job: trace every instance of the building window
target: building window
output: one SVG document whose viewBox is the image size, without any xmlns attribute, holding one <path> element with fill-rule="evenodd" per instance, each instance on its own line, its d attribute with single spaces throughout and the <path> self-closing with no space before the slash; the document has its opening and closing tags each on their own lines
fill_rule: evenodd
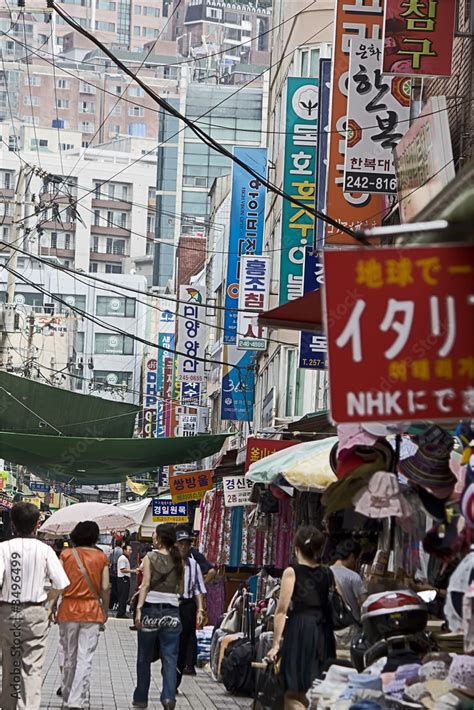
<svg viewBox="0 0 474 710">
<path fill-rule="evenodd" d="M 95 113 L 95 103 L 93 102 L 81 101 L 83 102 L 79 102 L 79 112 L 82 113 Z"/>
<path fill-rule="evenodd" d="M 39 126 L 39 117 L 37 116 L 26 115 L 22 116 L 22 121 L 26 124 L 30 125 Z"/>
<path fill-rule="evenodd" d="M 107 213 L 106 221 L 107 227 L 112 227 L 116 226 L 114 222 L 114 214 L 113 212 L 109 210 Z"/>
<path fill-rule="evenodd" d="M 133 372 L 116 371 L 94 370 L 94 380 L 96 383 L 111 386 L 120 386 L 129 388 L 132 383 Z"/>
<path fill-rule="evenodd" d="M 121 108 L 120 104 L 118 104 L 114 106 L 111 112 L 111 115 L 117 116 L 121 115 Z"/>
<path fill-rule="evenodd" d="M 69 100 L 67 99 L 57 99 L 56 102 L 56 108 L 61 109 L 68 109 L 69 107 Z"/>
<path fill-rule="evenodd" d="M 94 133 L 95 129 L 95 125 L 93 122 L 87 121 L 82 121 L 80 124 L 80 130 L 85 133 Z"/>
<path fill-rule="evenodd" d="M 222 10 L 220 9 L 211 8 L 207 8 L 206 13 L 208 18 L 215 20 L 221 20 L 222 18 Z"/>
<path fill-rule="evenodd" d="M 25 86 L 35 86 L 37 87 L 41 85 L 41 77 L 37 75 L 30 75 L 25 77 L 24 82 Z"/>
<path fill-rule="evenodd" d="M 71 235 L 68 233 L 67 232 L 64 236 L 64 248 L 65 250 L 69 250 L 71 247 Z"/>
<path fill-rule="evenodd" d="M 81 82 L 80 85 L 80 93 L 91 94 L 95 94 L 96 92 L 96 87 L 86 82 Z"/>
<path fill-rule="evenodd" d="M 129 106 L 128 112 L 129 116 L 139 117 L 143 117 L 145 109 L 141 106 Z"/>
<path fill-rule="evenodd" d="M 99 269 L 98 268 L 99 264 L 96 262 L 90 262 L 90 272 L 93 273 L 98 273 Z"/>
<path fill-rule="evenodd" d="M 31 144 L 31 150 L 35 150 L 38 148 L 43 148 L 43 149 L 48 147 L 48 140 L 46 139 L 40 139 L 33 138 L 31 141 L 30 146 Z"/>
<path fill-rule="evenodd" d="M 55 294 L 58 298 L 62 299 L 63 303 L 56 300 L 56 307 L 60 313 L 65 313 L 72 310 L 74 307 L 82 311 L 86 310 L 86 295 L 66 294 Z M 85 335 L 82 333 L 82 339 Z M 83 350 L 79 351 L 83 353 Z M 79 333 L 76 335 L 81 335 Z"/>
<path fill-rule="evenodd" d="M 121 212 L 119 218 L 119 223 L 121 228 L 126 229 L 128 228 L 128 216 L 126 212 Z"/>
<path fill-rule="evenodd" d="M 122 93 L 122 87 L 117 85 L 115 87 L 115 94 L 120 96 Z"/>
<path fill-rule="evenodd" d="M 122 272 L 122 265 L 120 264 L 106 264 L 105 267 L 105 273 L 114 274 L 121 274 Z"/>
<path fill-rule="evenodd" d="M 95 209 L 94 212 L 94 226 L 99 226 L 101 222 L 101 214 L 99 209 Z"/>
<path fill-rule="evenodd" d="M 111 32 L 111 33 L 115 32 L 115 24 L 110 22 L 100 21 L 96 21 L 95 26 L 96 30 L 107 32 Z"/>
<path fill-rule="evenodd" d="M 23 98 L 23 104 L 26 106 L 39 106 L 40 104 L 40 98 L 37 96 L 33 96 L 25 95 Z"/>
<path fill-rule="evenodd" d="M 285 406 L 285 416 L 292 417 L 303 415 L 304 399 L 304 377 L 305 371 L 297 366 L 297 350 L 290 349 L 287 353 L 287 384 Z"/>
<path fill-rule="evenodd" d="M 134 36 L 135 36 L 139 37 L 141 33 L 141 27 L 139 26 L 134 26 L 133 31 Z"/>
<path fill-rule="evenodd" d="M 159 34 L 159 30 L 153 28 L 143 27 L 142 30 L 142 36 L 146 37 L 147 38 L 158 38 Z"/>
<path fill-rule="evenodd" d="M 135 299 L 126 297 L 116 297 L 98 296 L 97 299 L 96 311 L 98 316 L 126 317 L 135 318 L 136 304 Z"/>
<path fill-rule="evenodd" d="M 70 87 L 70 83 L 68 80 L 64 79 L 57 79 L 56 82 L 56 88 L 60 90 L 68 90 Z"/>
<path fill-rule="evenodd" d="M 52 232 L 51 235 L 51 248 L 56 249 L 57 247 L 57 232 Z"/>
<path fill-rule="evenodd" d="M 153 7 L 145 6 L 143 8 L 143 14 L 146 16 L 160 17 L 160 10 L 161 9 Z"/>
<path fill-rule="evenodd" d="M 133 355 L 134 351 L 134 342 L 132 338 L 118 334 L 102 333 L 95 333 L 95 346 L 94 350 L 95 354 Z"/>
<path fill-rule="evenodd" d="M 141 15 L 142 11 L 142 6 L 140 5 L 135 5 L 134 8 L 134 14 L 137 15 Z"/>
<path fill-rule="evenodd" d="M 99 251 L 99 238 L 98 236 L 94 236 L 92 242 L 92 251 L 96 253 L 100 252 Z"/>
<path fill-rule="evenodd" d="M 145 137 L 147 132 L 147 127 L 145 123 L 132 123 L 128 125 L 128 135 L 132 136 Z"/>
<path fill-rule="evenodd" d="M 128 92 L 129 96 L 138 97 L 143 97 L 144 95 L 144 91 L 141 87 L 137 86 L 133 86 L 128 89 Z"/>
<path fill-rule="evenodd" d="M 320 48 L 305 48 L 300 50 L 300 77 L 306 77 L 317 78 L 319 75 L 319 70 Z"/>
</svg>

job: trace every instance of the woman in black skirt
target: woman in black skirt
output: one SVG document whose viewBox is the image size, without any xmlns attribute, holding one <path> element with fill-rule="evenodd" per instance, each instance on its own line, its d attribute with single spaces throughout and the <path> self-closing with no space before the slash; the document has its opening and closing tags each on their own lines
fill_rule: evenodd
<svg viewBox="0 0 474 710">
<path fill-rule="evenodd" d="M 306 694 L 315 679 L 320 676 L 325 662 L 336 655 L 335 643 L 329 606 L 329 595 L 332 582 L 331 570 L 317 563 L 324 540 L 323 534 L 314 527 L 306 526 L 298 529 L 295 536 L 294 543 L 297 564 L 287 568 L 283 574 L 279 600 L 275 615 L 273 645 L 267 656 L 268 660 L 275 660 L 280 650 L 280 643 L 284 632 L 283 643 L 281 651 L 281 670 L 285 687 L 285 710 L 299 710 L 308 706 Z"/>
</svg>

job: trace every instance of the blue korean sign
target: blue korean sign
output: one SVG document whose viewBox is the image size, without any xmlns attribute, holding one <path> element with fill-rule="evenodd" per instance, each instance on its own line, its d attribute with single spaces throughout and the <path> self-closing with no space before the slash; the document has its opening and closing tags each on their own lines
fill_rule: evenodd
<svg viewBox="0 0 474 710">
<path fill-rule="evenodd" d="M 331 69 L 331 59 L 322 59 L 320 62 L 320 86 L 319 97 L 318 118 L 319 138 L 317 152 L 316 202 L 316 209 L 325 213 L 326 205 L 329 131 L 330 91 Z M 325 223 L 320 219 L 316 219 L 315 248 L 320 251 L 323 248 L 325 239 Z"/>
<path fill-rule="evenodd" d="M 158 395 L 156 411 L 157 411 L 156 420 L 156 437 L 159 438 L 165 437 L 166 433 L 165 428 L 165 409 L 163 397 L 163 393 L 165 385 L 165 359 L 171 355 L 174 348 L 175 336 L 171 333 L 159 333 L 158 338 L 158 343 L 162 348 L 166 348 L 166 351 L 160 348 L 158 351 L 157 362 L 157 370 L 156 387 Z"/>
<path fill-rule="evenodd" d="M 181 404 L 190 406 L 193 405 L 200 405 L 200 393 L 201 387 L 200 383 L 196 382 L 187 382 L 183 381 L 181 384 Z"/>
<path fill-rule="evenodd" d="M 302 331 L 300 337 L 300 350 L 299 367 L 305 369 L 322 370 L 327 369 L 327 349 L 326 336 L 323 334 L 318 334 L 308 331 Z M 304 287 L 304 292 L 307 293 L 322 288 L 324 282 L 323 273 L 323 264 L 321 254 L 308 250 L 305 262 Z"/>
<path fill-rule="evenodd" d="M 240 257 L 245 255 L 262 254 L 266 189 L 259 181 L 234 162 L 232 170 L 232 182 L 228 261 L 227 268 L 224 323 L 224 344 L 236 344 L 240 269 Z M 267 171 L 267 149 L 251 147 L 234 147 L 234 155 L 250 167 L 259 175 L 266 177 Z"/>
<path fill-rule="evenodd" d="M 50 485 L 44 483 L 36 482 L 31 482 L 29 485 L 30 490 L 36 492 L 49 493 L 51 489 Z"/>
<path fill-rule="evenodd" d="M 255 354 L 249 351 L 244 352 L 237 350 L 236 346 L 223 346 L 224 361 L 232 364 L 223 366 L 223 375 L 221 397 L 221 420 L 251 421 L 253 417 L 255 372 Z"/>
<path fill-rule="evenodd" d="M 152 522 L 157 523 L 181 523 L 188 522 L 189 518 L 188 511 L 188 503 L 173 503 L 171 499 L 166 499 L 152 498 Z"/>
<path fill-rule="evenodd" d="M 288 78 L 287 85 L 286 116 L 285 128 L 286 134 L 283 179 L 283 187 L 286 193 L 297 199 L 301 205 L 287 200 L 283 201 L 282 210 L 279 303 L 283 304 L 302 296 L 303 290 L 304 264 L 307 246 L 314 246 L 314 210 L 316 195 L 316 159 L 318 136 L 319 78 Z"/>
</svg>

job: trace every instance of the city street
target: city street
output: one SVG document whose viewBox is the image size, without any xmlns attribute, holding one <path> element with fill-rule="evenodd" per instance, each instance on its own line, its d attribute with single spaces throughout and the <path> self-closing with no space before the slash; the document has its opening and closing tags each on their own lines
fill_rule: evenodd
<svg viewBox="0 0 474 710">
<path fill-rule="evenodd" d="M 129 629 L 130 621 L 111 618 L 107 624 L 105 633 L 101 634 L 99 646 L 94 656 L 91 685 L 90 710 L 127 710 L 132 707 L 131 703 L 135 682 L 136 641 L 138 635 Z M 199 670 L 197 677 L 184 677 L 181 692 L 177 699 L 177 710 L 192 708 L 193 710 L 219 708 L 250 708 L 251 701 L 247 698 L 236 698 L 227 694 L 222 684 L 216 683 L 206 671 Z M 58 629 L 56 625 L 51 630 L 48 642 L 48 650 L 44 668 L 44 677 L 41 709 L 58 710 L 63 707 L 61 699 L 56 694 L 60 681 L 57 653 L 58 649 Z M 161 678 L 160 663 L 152 665 L 152 677 L 148 709 L 153 710 L 161 710 L 162 706 L 159 700 Z"/>
</svg>

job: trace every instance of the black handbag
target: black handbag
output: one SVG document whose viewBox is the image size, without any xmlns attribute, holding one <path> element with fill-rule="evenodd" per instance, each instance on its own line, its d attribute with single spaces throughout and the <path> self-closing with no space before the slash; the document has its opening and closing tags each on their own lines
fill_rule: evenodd
<svg viewBox="0 0 474 710">
<path fill-rule="evenodd" d="M 330 576 L 330 586 L 328 600 L 330 611 L 333 630 L 337 631 L 348 627 L 357 623 L 350 608 L 346 603 L 337 589 L 335 579 L 332 571 L 328 568 L 328 572 Z"/>
<path fill-rule="evenodd" d="M 283 710 L 284 706 L 284 696 L 285 692 L 282 675 L 277 672 L 274 664 L 269 664 L 265 670 L 259 673 L 255 697 L 251 710 Z"/>
</svg>

